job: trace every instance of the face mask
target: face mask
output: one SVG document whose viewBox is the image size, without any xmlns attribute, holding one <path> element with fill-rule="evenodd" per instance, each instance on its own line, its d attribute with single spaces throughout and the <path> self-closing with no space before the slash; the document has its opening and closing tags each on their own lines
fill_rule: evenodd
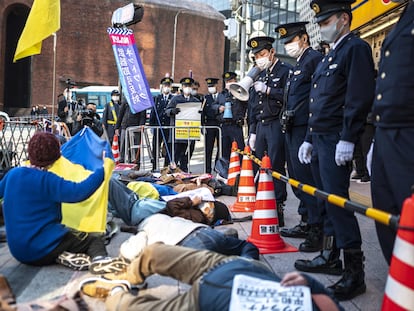
<svg viewBox="0 0 414 311">
<path fill-rule="evenodd" d="M 208 91 L 210 94 L 214 94 L 218 91 L 216 91 L 216 87 L 208 87 Z"/>
<path fill-rule="evenodd" d="M 183 90 L 184 95 L 188 95 L 192 94 L 192 90 L 193 91 L 191 87 L 184 87 Z"/>
<path fill-rule="evenodd" d="M 163 93 L 167 94 L 170 93 L 171 90 L 170 87 L 163 87 Z"/>
<path fill-rule="evenodd" d="M 285 50 L 288 55 L 294 58 L 297 58 L 302 54 L 303 50 L 304 49 L 299 46 L 299 41 L 294 41 L 296 42 L 291 42 L 284 45 Z"/>
<path fill-rule="evenodd" d="M 198 91 L 193 89 L 191 91 L 191 95 L 195 96 L 196 95 L 198 94 Z"/>
<path fill-rule="evenodd" d="M 119 96 L 112 96 L 111 99 L 113 102 L 118 102 L 119 100 Z"/>
<path fill-rule="evenodd" d="M 268 56 L 264 57 L 261 58 L 257 59 L 256 60 L 256 64 L 260 70 L 264 70 L 269 68 L 271 64 L 271 61 Z"/>
<path fill-rule="evenodd" d="M 343 24 L 340 30 L 337 29 L 337 25 L 339 21 L 339 18 L 336 22 L 329 25 L 328 26 L 320 27 L 321 36 L 322 40 L 328 42 L 326 43 L 331 43 L 335 42 L 335 41 L 342 30 L 344 26 Z"/>
</svg>

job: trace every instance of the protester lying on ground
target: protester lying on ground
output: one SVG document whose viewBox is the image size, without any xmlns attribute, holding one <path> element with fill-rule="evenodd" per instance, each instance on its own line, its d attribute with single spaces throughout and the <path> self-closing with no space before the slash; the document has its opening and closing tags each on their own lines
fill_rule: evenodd
<svg viewBox="0 0 414 311">
<path fill-rule="evenodd" d="M 19 261 L 26 264 L 40 266 L 52 264 L 56 262 L 77 270 L 89 269 L 93 274 L 121 269 L 127 264 L 122 258 L 109 258 L 103 241 L 100 237 L 84 232 L 77 231 L 61 224 L 62 217 L 61 202 L 73 203 L 84 200 L 94 193 L 104 180 L 104 167 L 99 168 L 83 181 L 78 183 L 68 181 L 46 170 L 61 156 L 59 140 L 53 134 L 46 132 L 38 132 L 30 140 L 28 144 L 28 154 L 31 166 L 13 168 L 2 179 L 0 185 L 0 197 L 4 198 L 3 208 L 7 240 L 11 254 Z"/>
<path fill-rule="evenodd" d="M 81 282 L 80 288 L 83 293 L 91 297 L 104 298 L 107 310 L 150 310 L 154 311 L 179 310 L 259 310 L 281 310 L 296 308 L 300 305 L 305 310 L 340 311 L 344 310 L 330 295 L 321 283 L 307 275 L 295 272 L 289 273 L 282 279 L 276 275 L 265 265 L 259 261 L 236 256 L 229 257 L 218 253 L 205 250 L 196 250 L 189 248 L 156 243 L 145 248 L 141 255 L 130 264 L 126 272 L 117 274 L 106 274 L 101 278 L 87 278 Z M 152 273 L 173 278 L 193 286 L 187 291 L 174 297 L 159 298 L 146 294 L 142 289 L 136 296 L 129 293 L 130 286 L 142 284 Z M 268 295 L 255 295 L 255 293 L 265 293 Z"/>
<path fill-rule="evenodd" d="M 141 197 L 135 192 L 130 189 L 116 177 L 112 176 L 109 183 L 109 200 L 108 209 L 113 216 L 120 218 L 129 226 L 136 226 L 144 219 L 156 213 L 161 212 L 170 216 L 178 216 L 202 223 L 207 224 L 214 224 L 218 218 L 212 212 L 216 205 L 212 202 L 206 202 L 194 204 L 188 195 L 193 194 L 191 191 L 178 194 L 179 198 L 175 198 L 167 202 L 153 199 L 146 197 Z M 215 199 L 207 188 L 201 188 L 197 190 L 202 197 L 207 193 L 213 201 Z M 226 214 L 221 210 L 216 214 L 220 217 L 227 217 L 227 221 L 230 216 L 225 206 L 220 209 L 225 209 Z"/>
<path fill-rule="evenodd" d="M 204 224 L 198 223 L 179 217 L 172 217 L 162 214 L 155 214 L 143 220 L 138 226 L 139 232 L 123 243 L 120 248 L 120 255 L 125 258 L 131 261 L 141 254 L 145 246 L 160 242 L 169 245 L 177 245 L 199 249 L 204 249 L 214 251 L 226 255 L 237 255 L 255 259 L 259 259 L 259 252 L 256 246 L 244 240 L 239 239 L 224 232 L 220 232 Z"/>
</svg>

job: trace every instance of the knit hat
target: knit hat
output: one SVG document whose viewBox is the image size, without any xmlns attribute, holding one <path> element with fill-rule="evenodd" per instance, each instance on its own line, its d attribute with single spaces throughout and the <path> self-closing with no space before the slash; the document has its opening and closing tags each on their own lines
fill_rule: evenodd
<svg viewBox="0 0 414 311">
<path fill-rule="evenodd" d="M 44 167 L 48 166 L 53 163 L 61 156 L 60 149 L 60 145 L 59 141 L 55 135 L 51 133 L 47 132 L 36 132 L 30 140 L 28 146 L 28 153 L 29 159 L 32 165 L 39 167 Z"/>
</svg>

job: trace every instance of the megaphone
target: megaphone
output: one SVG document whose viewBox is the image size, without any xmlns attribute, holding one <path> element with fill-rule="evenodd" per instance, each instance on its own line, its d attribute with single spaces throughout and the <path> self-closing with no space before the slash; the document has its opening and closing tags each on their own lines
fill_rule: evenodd
<svg viewBox="0 0 414 311">
<path fill-rule="evenodd" d="M 249 98 L 249 90 L 254 81 L 261 71 L 257 66 L 253 66 L 247 74 L 239 83 L 235 83 L 230 85 L 230 91 L 233 96 L 239 100 L 243 101 L 247 101 Z"/>
</svg>

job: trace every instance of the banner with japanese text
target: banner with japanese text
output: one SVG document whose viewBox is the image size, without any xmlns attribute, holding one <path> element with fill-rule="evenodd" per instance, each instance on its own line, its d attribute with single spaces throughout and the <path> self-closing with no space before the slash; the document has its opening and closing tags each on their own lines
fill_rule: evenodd
<svg viewBox="0 0 414 311">
<path fill-rule="evenodd" d="M 136 44 L 133 32 L 131 29 L 118 28 L 110 28 L 107 29 L 111 41 L 114 54 L 118 70 L 123 93 L 124 94 L 132 112 L 135 113 L 151 108 L 153 105 L 153 100 L 148 82 L 145 75 Z"/>
</svg>

